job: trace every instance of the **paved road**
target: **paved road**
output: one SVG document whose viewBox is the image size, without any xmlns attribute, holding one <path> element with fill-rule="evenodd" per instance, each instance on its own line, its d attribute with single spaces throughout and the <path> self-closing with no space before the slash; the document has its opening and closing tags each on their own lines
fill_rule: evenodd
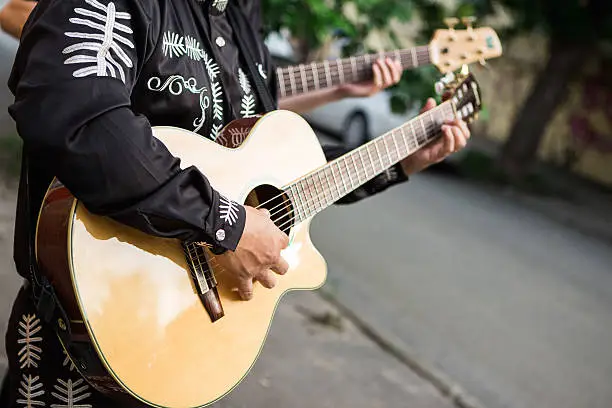
<svg viewBox="0 0 612 408">
<path fill-rule="evenodd" d="M 609 408 L 612 404 L 612 254 L 609 247 L 513 204 L 499 195 L 439 175 L 425 174 L 413 179 L 408 186 L 396 187 L 385 194 L 346 208 L 334 207 L 320 214 L 313 224 L 313 240 L 329 262 L 330 275 L 326 289 L 333 291 L 342 302 L 388 338 L 407 350 L 415 357 L 444 372 L 489 408 Z"/>
</svg>

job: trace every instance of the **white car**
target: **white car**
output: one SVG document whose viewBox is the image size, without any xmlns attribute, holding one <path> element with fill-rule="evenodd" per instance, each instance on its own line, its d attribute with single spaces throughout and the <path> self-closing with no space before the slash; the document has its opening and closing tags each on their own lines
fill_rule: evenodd
<svg viewBox="0 0 612 408">
<path fill-rule="evenodd" d="M 399 115 L 392 112 L 390 102 L 391 93 L 387 91 L 382 91 L 370 97 L 362 98 L 347 98 L 326 105 L 304 114 L 304 118 L 315 127 L 339 137 L 347 147 L 354 148 L 391 130 L 400 126 L 418 114 L 418 109 L 412 109 L 407 113 Z"/>
<path fill-rule="evenodd" d="M 15 126 L 13 121 L 8 112 L 8 106 L 13 103 L 13 96 L 7 85 L 8 80 L 12 67 L 18 45 L 18 42 L 7 34 L 0 30 L 0 137 L 10 134 L 15 132 Z M 4 1 L 0 0 L 0 8 Z"/>
<path fill-rule="evenodd" d="M 418 109 L 413 109 L 402 115 L 395 114 L 391 111 L 390 98 L 390 92 L 384 91 L 371 97 L 359 98 L 346 98 L 336 102 L 330 103 L 302 115 L 312 126 L 341 139 L 347 147 L 354 148 L 401 125 L 418 114 Z M 271 54 L 279 66 L 294 64 L 295 57 L 286 33 L 282 34 L 272 34 L 265 40 Z M 340 58 L 341 39 L 332 44 L 331 59 Z"/>
</svg>

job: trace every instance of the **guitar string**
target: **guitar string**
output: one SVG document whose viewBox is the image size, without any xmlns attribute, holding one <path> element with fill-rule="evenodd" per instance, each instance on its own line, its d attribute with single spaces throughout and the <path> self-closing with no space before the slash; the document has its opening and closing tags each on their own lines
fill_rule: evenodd
<svg viewBox="0 0 612 408">
<path fill-rule="evenodd" d="M 317 210 L 316 205 L 316 201 L 322 202 L 320 201 L 321 195 L 317 191 L 315 196 L 306 197 L 306 207 L 308 211 L 312 211 L 309 204 L 313 204 L 314 212 L 307 217 L 307 219 L 323 209 Z M 221 276 L 227 271 L 220 265 L 216 259 L 216 256 L 213 256 L 208 259 L 204 259 L 204 263 L 209 265 L 213 268 L 221 267 L 218 271 L 214 271 L 214 276 L 217 277 Z M 283 232 L 287 232 L 295 225 L 291 223 L 298 217 L 293 217 L 277 227 Z M 437 123 L 428 123 L 426 126 L 427 133 L 425 135 L 436 127 Z M 358 173 L 363 170 L 367 176 L 367 170 L 362 166 L 357 169 Z M 202 267 L 201 258 L 197 256 L 199 266 Z M 327 198 L 328 192 L 323 191 L 323 198 Z M 281 198 L 285 194 L 280 194 L 274 198 Z M 382 159 L 378 162 L 384 166 Z M 332 201 L 333 199 L 333 193 L 331 193 Z M 204 272 L 213 272 L 208 270 Z M 344 195 L 341 195 L 337 200 Z M 419 146 L 417 143 L 417 149 Z M 255 208 L 261 208 L 259 206 Z M 274 214 L 278 214 L 278 210 L 277 212 Z M 192 244 L 196 246 L 198 244 Z"/>
<path fill-rule="evenodd" d="M 298 199 L 302 202 L 302 206 L 306 208 L 309 211 L 311 211 L 311 203 L 316 211 L 316 201 L 321 202 L 321 194 L 315 189 L 315 195 L 309 193 L 307 197 L 303 197 L 299 194 L 293 199 L 298 201 Z M 416 138 L 417 137 L 416 141 L 412 140 L 409 141 L 410 148 L 413 149 L 416 147 L 419 148 L 419 137 L 421 133 L 421 129 L 417 130 L 419 131 L 414 131 Z M 357 172 L 357 177 L 361 180 L 361 171 L 363 171 L 367 181 L 368 174 L 367 167 L 362 166 L 356 168 Z M 383 162 L 383 158 L 379 156 L 379 158 L 369 166 L 375 173 L 376 171 L 373 165 L 376 164 L 382 165 L 383 169 L 387 167 Z M 339 166 L 340 172 L 340 178 L 343 178 L 345 176 L 350 176 L 351 171 L 345 163 L 345 169 L 341 169 Z M 273 213 L 272 210 L 279 207 L 286 206 L 286 201 L 281 202 L 281 203 L 269 210 L 271 214 L 270 216 L 271 218 L 278 214 L 281 210 Z M 282 198 L 282 196 L 287 194 L 286 191 L 265 202 L 255 208 L 260 208 L 264 205 L 276 199 Z M 427 133 L 425 134 L 426 138 L 428 133 L 438 124 L 434 122 L 429 122 L 426 126 Z M 314 175 L 319 173 L 319 170 L 317 172 L 299 181 L 300 183 L 306 181 Z M 280 229 L 286 226 L 286 224 L 292 222 L 295 218 L 295 217 L 278 227 Z M 421 117 L 423 117 L 428 113 L 431 117 L 432 111 L 424 113 Z M 326 196 L 328 192 L 324 191 L 323 192 L 324 199 Z M 407 143 L 404 141 L 404 150 L 406 147 Z M 338 197 L 338 199 L 344 196 L 346 194 L 343 194 Z M 396 146 L 398 146 L 397 141 L 393 141 Z M 216 257 L 212 257 L 208 260 L 210 261 Z M 411 154 L 408 150 L 406 153 Z M 297 183 L 291 184 L 296 186 Z M 394 132 L 398 130 L 395 128 Z M 394 133 L 394 140 L 396 136 Z M 283 217 L 287 215 L 286 213 Z M 414 145 L 416 142 L 416 146 Z M 437 111 L 440 112 L 441 110 Z M 381 172 L 376 173 L 378 174 Z M 292 212 L 293 210 L 289 211 Z M 332 195 L 333 198 L 333 192 Z"/>
<path fill-rule="evenodd" d="M 317 202 L 321 203 L 321 197 L 328 200 L 331 198 L 330 204 L 331 203 L 344 196 L 342 194 L 337 198 L 334 199 L 333 195 L 333 191 L 329 190 L 320 192 L 315 192 L 315 195 L 309 194 L 305 201 L 305 207 L 310 213 L 306 218 L 310 218 L 325 208 L 317 209 Z M 204 262 L 214 269 L 218 269 L 213 272 L 216 277 L 222 276 L 227 270 L 220 265 L 216 259 L 215 255 L 204 261 Z M 299 216 L 292 217 L 277 227 L 283 232 L 288 233 L 291 228 L 295 226 L 294 222 Z M 295 211 L 291 209 L 281 218 L 291 214 Z M 362 169 L 366 175 L 368 171 L 364 168 L 358 168 L 358 174 Z M 201 259 L 198 259 L 198 263 L 202 267 Z M 276 223 L 279 219 L 274 220 Z M 313 207 L 311 209 L 311 203 Z M 207 272 L 211 272 L 209 269 Z"/>
<path fill-rule="evenodd" d="M 406 136 L 403 132 L 408 125 L 406 124 L 387 133 L 392 138 L 395 149 L 392 149 L 394 153 L 389 153 L 388 156 L 391 157 L 396 154 L 399 156 L 404 155 L 411 155 L 410 150 L 412 150 L 419 147 L 421 130 L 412 133 L 420 133 L 413 138 L 407 142 L 405 141 Z M 290 188 L 309 179 L 314 179 L 315 176 L 318 176 L 320 182 L 322 173 L 331 172 L 333 178 L 334 175 L 333 166 L 334 162 L 339 163 L 342 159 L 345 162 L 343 167 L 337 166 L 340 170 L 339 172 L 342 179 L 346 176 L 350 179 L 353 172 L 346 163 L 348 156 L 344 156 L 330 162 L 323 167 L 315 171 L 311 174 L 291 184 L 289 187 Z M 375 166 L 372 166 L 375 173 L 368 177 L 368 169 L 364 167 L 363 159 L 361 157 L 361 153 L 359 153 L 359 161 L 362 162 L 360 167 L 356 170 L 364 169 L 364 174 L 366 179 L 363 183 L 368 181 L 378 175 L 387 168 L 383 161 L 382 157 L 378 156 L 377 163 L 383 166 L 383 168 L 380 172 L 376 172 Z M 272 211 L 285 205 L 285 202 L 282 202 L 268 210 L 271 214 L 272 217 L 277 214 Z M 371 159 L 372 155 L 371 156 L 368 150 L 373 144 L 367 147 L 363 146 L 354 150 L 348 154 L 353 154 L 359 149 L 368 151 L 368 157 Z M 432 116 L 440 112 L 444 114 L 444 106 L 443 108 L 432 113 L 428 112 L 421 115 L 422 119 L 425 115 Z M 285 193 L 277 196 L 260 205 L 261 206 L 274 200 L 283 197 L 281 196 L 287 193 L 285 188 Z M 436 126 L 435 122 L 431 122 L 427 124 L 427 132 L 431 131 L 430 126 Z M 357 172 L 358 182 L 361 182 L 361 174 Z M 398 143 L 397 141 L 398 135 L 403 141 L 403 143 Z M 356 168 L 356 164 L 354 159 L 352 168 Z M 399 152 L 399 148 L 404 149 L 405 153 Z M 380 143 L 380 139 L 373 142 Z M 406 145 L 409 145 L 410 149 L 406 149 Z M 315 193 L 316 191 L 316 184 L 312 184 L 315 186 Z M 398 132 L 402 132 L 401 136 Z M 408 122 L 412 123 L 413 121 Z"/>
<path fill-rule="evenodd" d="M 319 78 L 328 74 L 335 79 L 342 77 L 353 76 L 354 71 L 360 74 L 372 72 L 372 65 L 364 66 L 363 61 L 369 64 L 373 60 L 367 61 L 364 57 L 362 62 L 360 57 L 356 57 L 354 62 L 361 65 L 353 69 L 353 63 L 349 60 L 329 60 L 327 64 L 317 63 L 308 64 L 304 63 L 294 66 L 279 68 L 277 74 L 282 81 L 286 83 L 291 80 L 292 77 L 299 80 L 303 74 L 309 79 L 315 79 L 314 71 L 316 71 Z M 415 67 L 412 56 L 403 55 L 398 59 L 402 64 L 403 69 Z M 429 58 L 429 51 L 422 53 L 417 52 L 415 56 L 417 61 L 417 65 L 423 65 Z M 381 56 L 381 57 L 390 58 L 397 61 L 397 57 L 391 54 Z M 375 61 L 381 58 L 376 58 Z"/>
<path fill-rule="evenodd" d="M 389 53 L 373 54 L 368 58 L 359 56 L 354 58 L 354 62 L 361 65 L 353 69 L 353 62 L 349 59 L 342 59 L 330 60 L 324 65 L 323 63 L 301 64 L 297 66 L 293 66 L 280 68 L 277 72 L 280 82 L 285 85 L 293 79 L 294 84 L 306 76 L 307 82 L 323 77 L 327 79 L 328 75 L 335 80 L 344 77 L 351 76 L 354 81 L 355 71 L 359 74 L 369 73 L 373 72 L 371 66 L 364 66 L 363 62 L 371 63 L 373 59 L 388 58 L 398 60 L 397 56 L 394 51 Z M 400 54 L 399 61 L 402 63 L 403 69 L 415 67 L 414 60 L 417 59 L 417 65 L 422 65 L 428 62 L 430 58 L 429 50 L 417 50 L 413 58 L 412 54 Z M 318 74 L 315 76 L 314 71 Z"/>
<path fill-rule="evenodd" d="M 329 82 L 339 81 L 345 83 L 344 79 L 350 75 L 351 82 L 360 80 L 359 76 L 366 74 L 372 73 L 372 68 L 361 66 L 354 69 L 347 70 L 346 65 L 351 63 L 349 59 L 330 60 L 327 66 L 317 63 L 313 68 L 312 64 L 301 64 L 297 66 L 286 67 L 280 68 L 277 72 L 277 76 L 285 94 L 293 95 L 301 92 L 297 89 L 299 82 L 303 91 L 310 87 L 311 81 L 313 89 L 317 88 L 316 82 L 320 82 L 324 78 L 327 85 L 322 88 L 330 87 Z M 417 66 L 415 66 L 412 56 L 402 55 L 399 60 L 402 62 L 403 70 L 425 64 L 430 59 L 429 50 L 423 51 L 416 51 Z M 383 57 L 388 57 L 397 60 L 393 53 L 382 54 Z M 359 58 L 366 62 L 365 58 L 359 57 L 355 57 L 356 63 L 360 63 Z M 313 74 L 316 69 L 317 75 Z M 320 85 L 317 89 L 321 89 Z"/>
<path fill-rule="evenodd" d="M 309 211 L 311 211 L 310 205 L 313 204 L 315 211 L 319 211 L 316 207 L 316 201 L 321 202 L 321 195 L 316 188 L 316 184 L 312 183 L 315 188 L 315 194 L 314 197 L 311 191 L 307 194 L 307 197 L 302 197 L 299 193 L 299 189 L 293 201 L 301 201 L 303 206 Z M 368 166 L 363 166 L 363 164 L 358 168 L 354 166 L 357 171 L 356 175 L 360 184 L 361 185 L 368 181 Z M 401 134 L 404 141 L 404 150 L 408 144 L 410 149 L 419 148 L 419 137 L 421 132 L 419 128 L 419 131 L 414 131 L 416 139 L 412 138 L 407 144 L 405 138 L 405 134 Z M 372 161 L 372 170 L 375 173 L 372 178 L 381 173 L 380 172 L 376 172 L 375 167 L 376 164 L 382 165 L 383 169 L 387 167 L 384 163 L 382 158 L 379 154 L 376 162 Z M 346 164 L 346 157 L 345 162 L 344 169 L 338 167 L 340 170 L 340 178 L 343 179 L 347 174 L 350 180 L 351 171 Z M 272 212 L 275 208 L 286 206 L 286 202 L 284 199 L 281 203 L 269 210 L 271 219 L 273 217 L 283 210 Z M 264 205 L 276 199 L 282 198 L 284 195 L 288 195 L 286 189 L 284 192 L 257 206 L 256 208 L 260 208 Z M 309 179 L 307 178 L 313 178 L 314 174 L 318 175 L 320 181 L 321 177 L 320 173 L 323 171 L 322 169 L 299 181 L 300 183 Z M 400 128 L 392 130 L 393 142 L 396 147 L 396 152 L 399 145 L 395 139 L 397 135 L 395 134 Z M 435 113 L 443 112 L 443 110 L 441 109 L 434 112 L 430 111 L 423 114 L 421 117 L 422 118 L 426 115 L 432 116 Z M 432 130 L 431 127 L 435 127 L 437 123 L 430 122 L 426 125 L 428 133 Z M 283 230 L 285 226 L 295 220 L 295 216 L 280 226 L 279 229 Z M 340 194 L 338 198 L 334 199 L 332 190 L 329 190 L 331 193 L 332 200 L 338 200 L 346 194 Z M 361 171 L 363 171 L 367 181 L 361 182 Z M 290 214 L 295 210 L 291 209 L 282 218 L 274 220 L 276 222 Z M 322 190 L 323 198 L 327 198 L 328 192 Z M 410 150 L 406 150 L 405 154 L 410 154 Z M 327 174 L 326 178 L 329 184 L 329 177 Z M 212 261 L 215 257 L 211 257 L 208 261 Z M 199 247 L 195 242 L 192 246 Z M 291 185 L 297 185 L 297 182 Z M 289 191 L 294 195 L 293 191 Z M 333 176 L 333 169 L 332 171 L 332 178 Z M 426 138 L 427 134 L 425 134 Z M 295 208 L 294 204 L 293 208 Z M 313 214 L 309 216 L 315 215 Z M 290 224 L 289 228 L 291 228 Z"/>
</svg>

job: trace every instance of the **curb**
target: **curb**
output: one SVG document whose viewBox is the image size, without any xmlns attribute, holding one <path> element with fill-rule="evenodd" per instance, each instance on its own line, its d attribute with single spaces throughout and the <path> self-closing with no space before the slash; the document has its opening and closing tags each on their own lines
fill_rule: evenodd
<svg viewBox="0 0 612 408">
<path fill-rule="evenodd" d="M 337 308 L 343 316 L 354 324 L 359 331 L 384 351 L 395 358 L 414 372 L 424 380 L 432 384 L 443 396 L 448 398 L 457 408 L 485 408 L 485 406 L 474 397 L 468 394 L 461 386 L 450 379 L 447 375 L 427 364 L 419 357 L 417 353 L 403 346 L 399 346 L 388 339 L 344 305 L 329 292 L 324 289 L 319 289 L 316 292 L 322 299 Z"/>
</svg>

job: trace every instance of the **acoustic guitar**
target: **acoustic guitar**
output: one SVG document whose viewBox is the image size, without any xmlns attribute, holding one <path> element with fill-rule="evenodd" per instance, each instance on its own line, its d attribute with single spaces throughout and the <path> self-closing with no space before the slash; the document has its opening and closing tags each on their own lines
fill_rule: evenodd
<svg viewBox="0 0 612 408">
<path fill-rule="evenodd" d="M 314 216 L 347 194 L 439 137 L 443 121 L 456 118 L 472 121 L 481 107 L 480 89 L 472 74 L 464 72 L 445 84 L 446 100 L 433 109 L 328 163 L 317 137 L 306 121 L 290 111 L 274 111 L 258 118 L 242 119 L 230 123 L 223 132 L 248 128 L 248 136 L 238 148 L 228 148 L 188 131 L 171 127 L 154 127 L 154 135 L 181 161 L 183 168 L 194 165 L 206 175 L 215 189 L 237 202 L 268 209 L 277 226 L 290 235 L 290 245 L 281 253 L 290 265 L 288 273 L 278 278 L 276 287 L 269 290 L 256 284 L 252 301 L 239 301 L 229 274 L 217 266 L 215 257 L 204 244 L 185 244 L 173 239 L 150 236 L 106 217 L 94 215 L 56 179 L 49 188 L 40 211 L 36 236 L 36 254 L 40 269 L 52 284 L 67 315 L 67 322 L 60 318 L 56 325 L 60 331 L 71 332 L 72 345 L 63 343 L 76 367 L 89 383 L 119 398 L 126 394 L 154 407 L 182 408 L 203 407 L 223 397 L 245 377 L 255 362 L 263 346 L 277 306 L 283 294 L 292 290 L 310 290 L 320 287 L 326 281 L 326 263 L 311 241 L 308 227 Z M 85 342 L 89 343 L 102 370 L 98 370 L 77 350 Z"/>
<path fill-rule="evenodd" d="M 464 65 L 478 62 L 484 65 L 486 60 L 502 56 L 502 46 L 499 38 L 495 31 L 489 27 L 473 28 L 471 23 L 475 20 L 469 16 L 461 20 L 468 28 L 464 30 L 458 30 L 454 28 L 460 21 L 455 18 L 449 18 L 444 21 L 450 29 L 440 29 L 435 31 L 429 44 L 425 46 L 421 46 L 400 50 L 355 56 L 349 58 L 330 60 L 277 68 L 276 73 L 281 97 L 290 97 L 305 93 L 324 89 L 348 83 L 358 83 L 372 78 L 372 64 L 379 58 L 389 58 L 400 61 L 403 69 L 407 70 L 432 64 L 443 74 L 456 71 Z"/>
</svg>

